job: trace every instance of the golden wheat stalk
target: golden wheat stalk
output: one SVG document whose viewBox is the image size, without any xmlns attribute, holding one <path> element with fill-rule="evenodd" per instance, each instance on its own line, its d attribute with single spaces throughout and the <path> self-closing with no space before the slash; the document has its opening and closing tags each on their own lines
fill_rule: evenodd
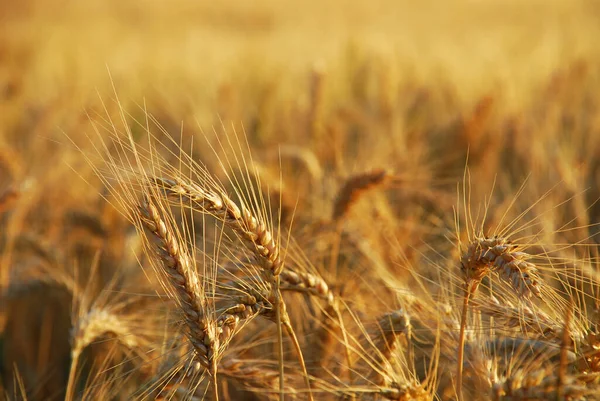
<svg viewBox="0 0 600 401">
<path fill-rule="evenodd" d="M 491 272 L 495 272 L 514 289 L 517 294 L 523 298 L 529 298 L 533 295 L 541 298 L 541 290 L 542 280 L 535 265 L 525 260 L 530 256 L 520 250 L 506 239 L 501 237 L 476 238 L 468 244 L 466 251 L 461 256 L 460 262 L 465 284 L 457 358 L 456 390 L 459 401 L 463 401 L 462 392 L 462 376 L 464 352 L 464 340 L 468 307 L 470 298 L 474 295 L 483 278 Z"/>
</svg>

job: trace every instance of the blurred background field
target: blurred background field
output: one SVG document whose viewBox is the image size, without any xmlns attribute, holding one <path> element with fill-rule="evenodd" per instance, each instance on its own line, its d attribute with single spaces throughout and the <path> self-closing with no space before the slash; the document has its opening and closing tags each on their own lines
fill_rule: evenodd
<svg viewBox="0 0 600 401">
<path fill-rule="evenodd" d="M 267 92 L 282 109 L 288 103 L 306 101 L 311 70 L 317 68 L 326 73 L 325 91 L 330 102 L 349 97 L 348 90 L 362 85 L 367 96 L 382 91 L 395 100 L 401 96 L 401 84 L 444 89 L 463 102 L 472 102 L 479 96 L 494 93 L 518 107 L 550 79 L 576 62 L 593 63 L 597 56 L 598 4 L 594 1 L 491 1 L 459 0 L 441 4 L 435 1 L 379 1 L 366 3 L 361 1 L 299 2 L 257 1 L 200 2 L 177 0 L 168 3 L 157 1 L 3 1 L 2 24 L 2 78 L 6 96 L 44 104 L 68 102 L 85 105 L 97 90 L 102 94 L 113 91 L 108 83 L 107 66 L 118 90 L 126 98 L 164 101 L 163 107 L 175 107 L 180 115 L 192 113 L 204 123 L 210 123 L 218 110 L 219 93 L 225 87 L 239 97 L 239 114 L 231 117 L 236 119 L 255 114 Z"/>
<path fill-rule="evenodd" d="M 475 118 L 476 130 L 506 136 L 507 125 L 524 132 L 524 136 L 570 135 L 569 129 L 586 129 L 578 136 L 593 137 L 597 127 L 595 86 L 598 80 L 600 13 L 597 1 L 492 1 L 458 0 L 447 3 L 399 1 L 280 2 L 276 1 L 239 2 L 151 1 L 39 1 L 2 2 L 0 57 L 1 112 L 0 137 L 10 153 L 14 151 L 23 168 L 34 169 L 40 154 L 52 148 L 52 158 L 65 151 L 63 132 L 76 140 L 90 130 L 87 113 L 102 111 L 101 98 L 112 108 L 116 94 L 125 110 L 138 116 L 141 104 L 174 134 L 183 126 L 188 136 L 209 132 L 216 126 L 233 124 L 266 146 L 284 143 L 306 143 L 307 134 L 312 138 L 311 148 L 320 149 L 335 140 L 336 133 L 351 130 L 362 140 L 405 148 L 412 137 L 434 131 L 445 136 L 479 136 L 475 133 L 460 132 L 456 125 Z"/>
<path fill-rule="evenodd" d="M 293 208 L 298 200 L 298 221 L 328 217 L 335 192 L 350 175 L 382 167 L 399 176 L 401 193 L 392 195 L 393 235 L 411 265 L 446 237 L 441 229 L 452 225 L 457 182 L 461 182 L 468 156 L 475 205 L 490 194 L 493 181 L 497 182 L 489 218 L 497 221 L 502 211 L 528 176 L 531 180 L 512 215 L 516 215 L 553 187 L 561 186 L 539 205 L 552 211 L 544 221 L 550 243 L 573 242 L 596 243 L 600 190 L 600 2 L 594 0 L 313 1 L 86 0 L 0 0 L 0 192 L 1 236 L 0 285 L 3 291 L 0 375 L 8 395 L 26 393 L 32 399 L 63 399 L 69 370 L 69 334 L 74 300 L 28 288 L 26 298 L 8 289 L 39 278 L 48 257 L 35 244 L 58 254 L 60 271 L 89 270 L 97 251 L 107 258 L 98 289 L 111 280 L 116 261 L 136 269 L 137 261 L 128 254 L 128 227 L 100 200 L 105 191 L 83 156 L 96 138 L 92 121 L 110 132 L 108 117 L 118 119 L 117 98 L 131 120 L 144 121 L 147 112 L 179 142 L 209 165 L 216 163 L 203 138 L 219 137 L 225 131 L 245 132 L 253 154 L 264 166 L 267 176 L 279 177 L 280 165 L 289 203 L 280 206 Z M 288 149 L 301 149 L 318 161 L 316 171 L 283 161 L 277 156 Z M 382 249 L 381 257 L 394 267 L 401 263 Z M 32 303 L 45 307 L 39 314 L 32 313 Z M 24 384 L 18 385 L 13 378 L 18 372 Z M 560 231 L 568 223 L 578 229 Z M 380 235 L 372 227 L 365 236 Z"/>
</svg>

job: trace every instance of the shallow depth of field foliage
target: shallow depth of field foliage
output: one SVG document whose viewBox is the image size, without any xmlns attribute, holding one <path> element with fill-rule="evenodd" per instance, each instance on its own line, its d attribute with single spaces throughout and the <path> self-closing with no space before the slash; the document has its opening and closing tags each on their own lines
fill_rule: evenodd
<svg viewBox="0 0 600 401">
<path fill-rule="evenodd" d="M 600 4 L 597 0 L 307 1 L 0 0 L 0 400 L 156 400 L 600 400 L 600 202 Z"/>
</svg>

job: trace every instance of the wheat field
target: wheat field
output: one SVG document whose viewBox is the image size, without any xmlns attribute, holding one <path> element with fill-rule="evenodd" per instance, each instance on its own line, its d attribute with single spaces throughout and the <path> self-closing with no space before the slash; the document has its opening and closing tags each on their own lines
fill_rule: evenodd
<svg viewBox="0 0 600 401">
<path fill-rule="evenodd" d="M 87 0 L 0 0 L 0 400 L 317 400 L 355 401 L 600 400 L 600 46 L 600 3 L 596 0 L 314 1 Z"/>
</svg>

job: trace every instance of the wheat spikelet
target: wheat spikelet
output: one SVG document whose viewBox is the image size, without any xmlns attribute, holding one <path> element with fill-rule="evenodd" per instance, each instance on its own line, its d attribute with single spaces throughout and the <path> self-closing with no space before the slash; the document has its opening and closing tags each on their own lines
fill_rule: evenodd
<svg viewBox="0 0 600 401">
<path fill-rule="evenodd" d="M 284 269 L 280 276 L 282 284 L 281 289 L 284 290 L 308 292 L 325 300 L 329 305 L 333 305 L 335 301 L 335 296 L 324 279 L 313 274 L 305 272 L 296 272 L 289 269 Z"/>
<path fill-rule="evenodd" d="M 206 189 L 193 183 L 186 183 L 180 180 L 153 178 L 152 182 L 169 197 L 174 198 L 181 204 L 181 198 L 187 199 L 202 212 L 208 213 L 222 221 L 236 232 L 250 251 L 254 254 L 255 258 L 266 274 L 272 288 L 275 319 L 278 324 L 278 337 L 281 338 L 281 331 L 284 326 L 296 349 L 299 361 L 305 373 L 306 385 L 309 392 L 309 399 L 313 400 L 308 375 L 299 342 L 291 324 L 285 308 L 285 304 L 281 298 L 279 276 L 284 267 L 278 246 L 273 235 L 264 221 L 254 215 L 252 211 L 243 204 L 239 207 L 218 185 Z M 283 355 L 283 344 L 280 339 L 279 343 L 281 359 Z M 281 371 L 280 376 L 281 387 L 283 385 L 283 374 Z M 280 394 L 283 399 L 283 387 Z M 230 319 L 226 322 L 235 321 Z"/>
<path fill-rule="evenodd" d="M 228 308 L 217 318 L 216 322 L 219 339 L 219 343 L 225 345 L 232 337 L 241 321 L 249 320 L 255 316 L 263 314 L 266 315 L 271 309 L 270 307 L 266 307 L 263 302 L 257 301 L 256 296 L 248 295 L 239 299 L 245 302 L 237 304 Z"/>
<path fill-rule="evenodd" d="M 227 307 L 214 319 L 207 318 L 206 313 L 208 303 L 198 277 L 193 269 L 191 258 L 180 245 L 175 235 L 162 218 L 158 209 L 147 197 L 141 204 L 139 209 L 141 214 L 143 224 L 159 239 L 158 252 L 163 267 L 174 287 L 178 304 L 186 317 L 186 323 L 189 329 L 189 338 L 196 351 L 196 355 L 203 367 L 214 373 L 217 356 L 223 352 L 226 345 L 237 330 L 241 321 L 246 320 L 260 314 L 266 315 L 271 309 L 261 299 L 252 295 L 238 296 L 237 299 L 240 303 Z"/>
<path fill-rule="evenodd" d="M 546 401 L 551 399 L 555 399 L 567 401 L 585 400 L 587 395 L 595 395 L 600 390 L 591 386 L 587 386 L 575 376 L 566 376 L 563 381 L 561 387 L 561 393 L 560 397 L 556 397 L 557 391 L 558 378 L 552 370 L 544 369 L 529 371 L 519 369 L 511 373 L 509 377 L 500 378 L 499 381 L 493 384 L 491 396 L 493 400 L 530 401 Z"/>
</svg>

